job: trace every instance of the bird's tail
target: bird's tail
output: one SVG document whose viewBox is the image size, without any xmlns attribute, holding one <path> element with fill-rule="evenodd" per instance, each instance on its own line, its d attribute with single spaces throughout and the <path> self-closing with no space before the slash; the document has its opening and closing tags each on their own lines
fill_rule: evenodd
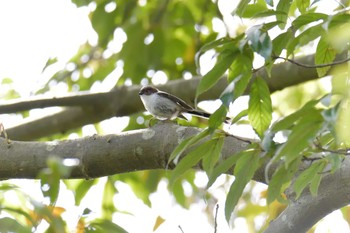
<svg viewBox="0 0 350 233">
<path fill-rule="evenodd" d="M 197 116 L 205 118 L 208 118 L 212 115 L 210 114 L 202 111 L 196 110 L 188 110 L 187 113 Z M 228 117 L 227 116 L 224 122 L 228 124 L 230 124 L 230 122 L 232 119 Z"/>
</svg>

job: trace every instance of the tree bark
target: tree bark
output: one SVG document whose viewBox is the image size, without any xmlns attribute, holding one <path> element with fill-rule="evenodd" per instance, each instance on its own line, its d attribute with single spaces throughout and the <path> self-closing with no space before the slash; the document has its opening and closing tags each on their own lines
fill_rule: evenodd
<svg viewBox="0 0 350 233">
<path fill-rule="evenodd" d="M 31 142 L 11 141 L 9 145 L 5 140 L 1 138 L 0 149 L 0 179 L 20 178 L 35 179 L 41 169 L 47 167 L 46 162 L 49 157 L 57 157 L 61 159 L 72 159 L 80 162 L 74 167 L 70 176 L 64 178 L 94 178 L 116 174 L 143 170 L 158 169 L 166 169 L 168 158 L 175 147 L 185 138 L 199 133 L 201 129 L 190 127 L 185 127 L 177 125 L 173 123 L 160 123 L 148 129 L 130 131 L 116 135 L 106 135 L 102 136 L 96 135 L 79 139 L 47 142 Z M 234 154 L 244 149 L 248 143 L 234 137 L 226 136 L 224 147 L 222 153 L 224 158 Z M 261 181 L 263 175 L 258 179 Z"/>
<path fill-rule="evenodd" d="M 172 123 L 160 123 L 148 129 L 130 131 L 116 135 L 107 135 L 103 136 L 95 135 L 79 139 L 48 142 L 28 142 L 12 141 L 9 145 L 5 139 L 0 138 L 0 179 L 22 178 L 35 179 L 41 170 L 47 167 L 46 163 L 48 158 L 57 157 L 63 160 L 67 159 L 77 161 L 77 165 L 72 167 L 72 172 L 65 179 L 83 178 L 88 179 L 123 173 L 143 170 L 166 169 L 169 156 L 175 147 L 184 139 L 200 132 L 198 128 L 180 126 Z M 289 195 L 290 203 L 284 212 L 268 226 L 267 233 L 281 232 L 285 233 L 300 232 L 305 232 L 326 215 L 337 209 L 350 203 L 350 160 L 346 157 L 341 168 L 332 174 L 325 174 L 320 185 L 317 197 L 312 196 L 308 190 L 304 191 L 298 200 L 293 199 L 293 195 Z M 221 160 L 234 155 L 247 147 L 249 143 L 232 136 L 226 136 L 224 143 Z M 265 183 L 264 171 L 266 167 L 262 166 L 254 175 L 253 179 L 259 182 Z M 195 167 L 200 169 L 200 164 Z M 274 169 L 270 168 L 271 174 Z"/>
</svg>

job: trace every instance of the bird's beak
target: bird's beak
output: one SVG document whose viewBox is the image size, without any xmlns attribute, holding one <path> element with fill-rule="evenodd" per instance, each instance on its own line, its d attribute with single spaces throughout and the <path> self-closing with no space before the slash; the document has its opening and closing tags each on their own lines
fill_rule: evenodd
<svg viewBox="0 0 350 233">
<path fill-rule="evenodd" d="M 142 95 L 144 93 L 141 91 L 137 94 Z"/>
</svg>

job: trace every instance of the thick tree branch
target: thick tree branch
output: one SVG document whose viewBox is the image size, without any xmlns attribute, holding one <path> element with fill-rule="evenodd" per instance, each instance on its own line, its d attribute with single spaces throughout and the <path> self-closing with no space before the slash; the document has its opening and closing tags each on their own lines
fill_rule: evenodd
<svg viewBox="0 0 350 233">
<path fill-rule="evenodd" d="M 45 168 L 47 159 L 52 156 L 58 157 L 62 159 L 76 159 L 80 164 L 74 167 L 70 176 L 65 178 L 93 178 L 121 173 L 152 169 L 165 169 L 168 157 L 181 140 L 195 134 L 199 133 L 201 129 L 180 126 L 170 123 L 160 123 L 151 128 L 126 132 L 118 135 L 94 136 L 78 139 L 53 142 L 24 142 L 14 141 L 8 144 L 6 140 L 0 138 L 0 179 L 21 178 L 35 179 L 41 169 Z M 304 232 L 311 227 L 319 220 L 332 211 L 350 203 L 350 160 L 346 158 L 341 168 L 333 174 L 326 174 L 322 180 L 317 196 L 313 197 L 308 191 L 304 192 L 298 200 L 293 200 L 290 194 L 291 203 L 283 213 L 271 223 L 266 232 L 270 233 L 279 232 Z M 222 153 L 222 158 L 233 155 L 245 148 L 249 144 L 236 138 L 228 136 L 225 140 Z M 255 173 L 254 180 L 264 183 L 264 165 Z"/>
<path fill-rule="evenodd" d="M 181 140 L 195 134 L 199 133 L 201 129 L 179 126 L 172 123 L 160 123 L 151 128 L 126 132 L 118 135 L 110 135 L 100 136 L 96 135 L 79 139 L 53 142 L 28 142 L 12 141 L 9 145 L 5 139 L 0 138 L 0 179 L 21 178 L 25 178 L 32 179 L 36 178 L 40 170 L 46 167 L 46 161 L 50 156 L 54 156 L 64 159 L 74 159 L 79 160 L 79 165 L 73 168 L 71 176 L 66 178 L 93 178 L 135 171 L 153 169 L 165 169 L 168 157 Z M 247 143 L 230 136 L 225 138 L 225 144 L 222 153 L 224 158 L 231 155 L 247 147 Z M 262 181 L 261 178 L 256 178 Z"/>
<path fill-rule="evenodd" d="M 333 174 L 325 175 L 322 179 L 317 196 L 312 196 L 308 190 L 303 192 L 299 199 L 294 200 L 290 197 L 290 203 L 286 209 L 274 220 L 270 224 L 265 233 L 278 233 L 282 232 L 284 233 L 305 232 L 326 215 L 350 203 L 350 159 L 347 157 L 343 162 L 342 167 Z"/>
</svg>

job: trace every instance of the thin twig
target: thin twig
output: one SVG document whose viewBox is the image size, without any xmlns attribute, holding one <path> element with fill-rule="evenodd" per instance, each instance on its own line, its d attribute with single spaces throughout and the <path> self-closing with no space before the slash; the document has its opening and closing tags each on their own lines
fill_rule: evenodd
<svg viewBox="0 0 350 233">
<path fill-rule="evenodd" d="M 337 65 L 350 61 L 350 57 L 346 59 L 338 61 L 335 61 L 331 63 L 322 64 L 314 65 L 308 65 L 300 63 L 294 60 L 278 56 L 274 56 L 271 58 L 276 59 L 282 59 L 296 65 L 306 68 L 321 68 L 331 66 Z"/>
<path fill-rule="evenodd" d="M 214 233 L 217 233 L 217 218 L 218 214 L 219 204 L 217 204 L 216 207 L 214 221 Z"/>
<path fill-rule="evenodd" d="M 312 162 L 322 159 L 324 159 L 324 156 L 318 157 L 314 157 L 310 158 L 310 157 L 303 156 L 302 160 L 304 161 L 308 161 Z"/>
<path fill-rule="evenodd" d="M 4 126 L 1 122 L 0 125 L 0 137 L 2 133 L 3 134 L 6 140 L 7 144 L 10 144 L 11 142 L 8 136 Z"/>
<path fill-rule="evenodd" d="M 184 233 L 184 232 L 180 225 L 178 227 L 181 231 L 183 233 Z"/>
<path fill-rule="evenodd" d="M 350 155 L 350 150 L 349 148 L 343 149 L 334 150 L 325 148 L 320 144 L 320 141 L 319 143 L 318 141 L 313 143 L 315 147 L 323 152 L 327 152 L 332 153 L 345 155 L 347 155 L 345 156 Z"/>
</svg>

